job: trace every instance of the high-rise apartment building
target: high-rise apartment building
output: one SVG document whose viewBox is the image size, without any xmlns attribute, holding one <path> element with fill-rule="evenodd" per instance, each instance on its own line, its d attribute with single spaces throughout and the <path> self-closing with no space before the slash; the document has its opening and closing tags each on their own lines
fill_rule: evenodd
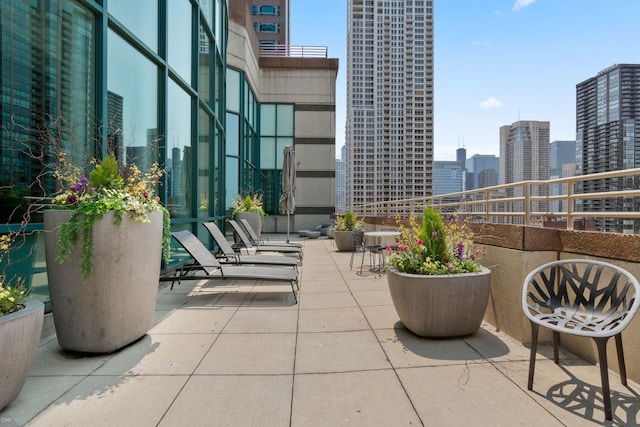
<svg viewBox="0 0 640 427">
<path fill-rule="evenodd" d="M 251 0 L 251 12 L 253 25 L 261 47 L 272 45 L 288 45 L 290 40 L 289 33 L 290 0 Z"/>
<path fill-rule="evenodd" d="M 578 175 L 606 172 L 640 167 L 640 64 L 618 64 L 601 71 L 595 76 L 576 85 L 576 129 L 577 171 Z M 581 207 L 586 211 L 629 210 L 637 211 L 640 207 L 632 198 L 619 199 L 586 200 Z M 631 179 L 616 179 L 592 181 L 582 187 L 582 191 L 589 193 L 637 188 L 638 183 Z M 636 220 L 608 219 L 596 219 L 596 226 L 599 231 L 640 232 L 640 222 Z"/>
<path fill-rule="evenodd" d="M 499 184 L 507 184 L 530 180 L 548 180 L 549 174 L 549 161 L 550 123 L 546 121 L 519 121 L 512 124 L 500 127 L 500 139 Z M 507 188 L 506 193 L 508 197 L 524 196 L 524 189 L 521 187 Z M 534 186 L 531 190 L 530 196 L 544 195 L 548 194 L 547 189 Z M 539 202 L 529 207 L 535 211 L 543 211 L 548 208 L 543 202 Z M 524 207 L 521 202 L 513 202 L 510 208 L 514 211 L 522 211 Z M 517 222 L 521 222 L 522 218 L 516 218 Z"/>
<path fill-rule="evenodd" d="M 546 121 L 520 121 L 500 127 L 500 161 L 499 180 L 500 184 L 504 184 L 530 180 L 547 180 L 549 176 L 549 157 L 550 123 Z"/>
<path fill-rule="evenodd" d="M 347 158 L 347 206 L 398 199 L 428 196 L 432 194 L 433 126 L 433 0 L 387 0 L 383 2 L 371 0 L 348 0 L 347 57 L 347 111 L 346 136 Z"/>
</svg>

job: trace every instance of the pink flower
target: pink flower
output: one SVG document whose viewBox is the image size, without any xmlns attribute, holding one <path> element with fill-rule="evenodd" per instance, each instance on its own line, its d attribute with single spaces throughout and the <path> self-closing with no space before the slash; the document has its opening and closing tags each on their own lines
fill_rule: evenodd
<svg viewBox="0 0 640 427">
<path fill-rule="evenodd" d="M 156 202 L 160 202 L 160 197 L 158 196 L 156 196 L 155 199 Z"/>
<path fill-rule="evenodd" d="M 417 242 L 418 245 L 422 245 L 424 243 L 422 239 L 418 239 Z"/>
<path fill-rule="evenodd" d="M 144 198 L 148 198 L 149 197 L 149 193 L 145 190 L 143 192 L 143 196 Z"/>
<path fill-rule="evenodd" d="M 406 245 L 402 245 L 401 248 L 402 251 L 406 251 L 408 248 L 408 246 Z"/>
<path fill-rule="evenodd" d="M 386 249 L 387 252 L 391 252 L 392 251 L 392 247 L 391 246 L 387 246 Z"/>
</svg>

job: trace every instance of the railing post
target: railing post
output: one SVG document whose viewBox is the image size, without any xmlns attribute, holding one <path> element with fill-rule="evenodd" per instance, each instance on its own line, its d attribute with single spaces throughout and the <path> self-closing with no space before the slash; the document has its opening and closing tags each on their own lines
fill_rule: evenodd
<svg viewBox="0 0 640 427">
<path fill-rule="evenodd" d="M 526 226 L 530 226 L 530 217 L 531 213 L 530 200 L 530 183 L 525 183 L 524 186 L 524 204 L 525 224 Z"/>
<path fill-rule="evenodd" d="M 574 181 L 570 181 L 567 185 L 567 201 L 566 199 L 567 206 L 567 215 L 566 222 L 568 230 L 574 230 L 574 218 L 573 214 L 574 212 L 574 208 L 572 196 L 574 193 Z"/>
</svg>

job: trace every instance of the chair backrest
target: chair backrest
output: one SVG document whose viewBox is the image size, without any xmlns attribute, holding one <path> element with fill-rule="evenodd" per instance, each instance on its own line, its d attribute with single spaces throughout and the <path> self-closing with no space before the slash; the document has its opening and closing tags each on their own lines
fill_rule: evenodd
<svg viewBox="0 0 640 427">
<path fill-rule="evenodd" d="M 237 255 L 233 249 L 233 248 L 217 225 L 213 222 L 207 222 L 202 225 L 207 229 L 218 246 L 221 252 L 226 256 L 235 256 Z"/>
<path fill-rule="evenodd" d="M 240 226 L 239 223 L 234 220 L 227 220 L 228 222 L 232 227 L 236 235 L 241 241 L 243 245 L 247 248 L 254 246 L 245 232 L 244 233 L 243 227 Z"/>
<path fill-rule="evenodd" d="M 217 269 L 221 268 L 221 264 L 219 262 L 196 236 L 187 230 L 173 232 L 171 233 L 172 237 L 183 247 L 200 267 L 208 274 L 213 274 Z"/>
<path fill-rule="evenodd" d="M 600 261 L 581 259 L 571 259 L 551 262 L 537 268 L 527 275 L 523 284 L 522 303 L 523 311 L 530 320 L 556 330 L 584 336 L 597 337 L 613 336 L 622 331 L 631 321 L 640 307 L 640 286 L 637 279 L 627 271 L 615 265 Z M 572 320 L 564 322 L 559 313 L 567 313 Z M 558 308 L 567 309 L 553 312 Z"/>
<path fill-rule="evenodd" d="M 260 239 L 255 232 L 255 231 L 250 224 L 246 219 L 243 218 L 239 220 L 239 221 L 241 225 L 244 229 L 249 238 L 249 239 L 253 245 L 257 245 L 260 240 Z"/>
<path fill-rule="evenodd" d="M 363 246 L 365 241 L 364 231 L 360 230 L 355 230 L 357 231 L 352 231 L 353 239 L 354 243 L 354 247 L 356 250 Z"/>
</svg>

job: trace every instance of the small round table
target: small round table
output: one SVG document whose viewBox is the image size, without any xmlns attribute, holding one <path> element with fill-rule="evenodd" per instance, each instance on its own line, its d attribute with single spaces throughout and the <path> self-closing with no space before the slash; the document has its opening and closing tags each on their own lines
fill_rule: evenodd
<svg viewBox="0 0 640 427">
<path fill-rule="evenodd" d="M 382 238 L 387 237 L 397 237 L 402 234 L 398 231 L 374 231 L 370 232 L 365 232 L 365 236 L 370 237 L 377 237 L 377 243 L 381 245 Z M 379 264 L 375 270 L 380 271 L 385 265 L 386 258 L 385 253 L 385 249 L 384 246 L 380 252 Z"/>
</svg>

